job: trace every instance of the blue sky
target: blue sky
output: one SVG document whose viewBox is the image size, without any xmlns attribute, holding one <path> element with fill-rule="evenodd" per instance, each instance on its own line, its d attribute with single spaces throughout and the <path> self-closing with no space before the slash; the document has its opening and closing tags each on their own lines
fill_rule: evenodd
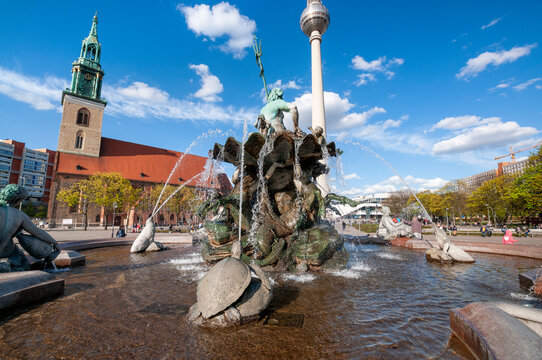
<svg viewBox="0 0 542 360">
<path fill-rule="evenodd" d="M 331 13 L 331 24 L 323 37 L 322 56 L 328 134 L 345 152 L 342 157 L 344 178 L 341 182 L 334 169 L 331 176 L 336 190 L 351 195 L 394 190 L 402 186 L 391 171 L 357 144 L 368 146 L 381 155 L 416 189 L 436 189 L 448 181 L 497 167 L 493 157 L 507 153 L 509 146 L 519 149 L 542 140 L 542 21 L 542 2 L 536 1 L 379 1 L 323 1 Z M 299 17 L 307 2 L 301 0 L 208 2 L 196 1 L 98 1 L 81 3 L 2 0 L 0 16 L 0 137 L 23 141 L 33 148 L 56 148 L 61 114 L 60 97 L 71 78 L 71 64 L 79 54 L 81 41 L 88 34 L 94 12 L 98 11 L 98 37 L 102 45 L 101 65 L 106 73 L 102 95 L 108 100 L 102 136 L 183 151 L 195 138 L 213 128 L 242 137 L 242 121 L 249 119 L 249 130 L 262 105 L 262 85 L 250 43 L 254 32 L 262 41 L 266 81 L 285 88 L 285 101 L 294 102 L 300 110 L 300 121 L 304 130 L 310 123 L 310 43 L 299 27 Z M 213 144 L 209 139 L 196 143 L 191 152 L 204 156 Z"/>
</svg>

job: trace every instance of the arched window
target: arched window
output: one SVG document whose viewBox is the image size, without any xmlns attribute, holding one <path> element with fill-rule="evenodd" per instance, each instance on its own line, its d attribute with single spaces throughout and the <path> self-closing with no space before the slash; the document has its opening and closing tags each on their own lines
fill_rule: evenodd
<svg viewBox="0 0 542 360">
<path fill-rule="evenodd" d="M 84 137 L 84 135 L 82 131 L 78 131 L 76 134 L 75 145 L 75 149 L 82 149 L 83 145 Z"/>
<path fill-rule="evenodd" d="M 93 44 L 89 44 L 91 45 L 88 45 L 86 54 L 86 58 L 90 60 L 94 61 L 96 57 L 96 46 Z"/>
<path fill-rule="evenodd" d="M 98 223 L 99 223 L 101 219 L 100 215 L 96 215 L 95 222 Z"/>
<path fill-rule="evenodd" d="M 175 218 L 174 214 L 171 214 L 170 217 L 170 221 L 174 221 L 175 219 Z"/>
<path fill-rule="evenodd" d="M 76 124 L 81 126 L 85 126 L 88 127 L 89 125 L 90 116 L 90 112 L 85 108 L 81 108 L 78 112 L 77 115 Z"/>
</svg>

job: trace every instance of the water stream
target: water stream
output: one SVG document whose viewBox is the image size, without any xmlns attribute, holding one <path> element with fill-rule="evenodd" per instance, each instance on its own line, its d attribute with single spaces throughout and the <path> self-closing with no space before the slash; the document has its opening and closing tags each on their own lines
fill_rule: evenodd
<svg viewBox="0 0 542 360">
<path fill-rule="evenodd" d="M 238 236 L 239 242 L 241 242 L 242 226 L 242 221 L 243 199 L 243 190 L 244 168 L 244 148 L 248 130 L 247 127 L 248 118 L 245 119 L 243 126 L 243 137 L 241 143 L 240 161 L 240 165 L 239 170 L 240 170 L 239 179 L 240 183 L 239 210 L 239 229 Z"/>
<path fill-rule="evenodd" d="M 386 161 L 383 157 L 374 151 L 370 148 L 358 142 L 351 142 L 351 144 L 358 147 L 362 150 L 367 152 L 373 156 L 378 159 L 388 167 L 400 180 L 414 197 L 417 201 L 421 207 L 423 211 L 424 218 L 429 221 L 433 221 L 432 220 L 421 201 L 419 199 L 412 188 L 408 184 L 401 176 L 396 169 L 392 167 L 390 163 Z"/>
</svg>

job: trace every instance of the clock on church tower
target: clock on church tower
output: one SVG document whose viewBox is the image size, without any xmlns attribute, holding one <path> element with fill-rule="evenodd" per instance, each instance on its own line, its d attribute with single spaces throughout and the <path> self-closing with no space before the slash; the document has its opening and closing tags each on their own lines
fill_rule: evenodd
<svg viewBox="0 0 542 360">
<path fill-rule="evenodd" d="M 72 65 L 72 79 L 70 88 L 63 91 L 62 98 L 63 111 L 59 135 L 58 151 L 63 152 L 98 157 L 101 143 L 101 130 L 104 110 L 107 103 L 101 97 L 101 90 L 104 73 L 100 66 L 101 46 L 98 40 L 97 31 L 98 18 L 95 14 L 89 35 L 83 40 L 79 57 Z"/>
</svg>

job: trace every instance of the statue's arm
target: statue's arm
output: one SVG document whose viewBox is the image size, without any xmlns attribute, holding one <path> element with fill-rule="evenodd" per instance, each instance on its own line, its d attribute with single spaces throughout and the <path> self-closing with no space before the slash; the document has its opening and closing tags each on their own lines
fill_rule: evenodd
<svg viewBox="0 0 542 360">
<path fill-rule="evenodd" d="M 44 230 L 36 226 L 27 215 L 23 213 L 22 215 L 23 217 L 22 225 L 23 229 L 33 236 L 39 239 L 54 245 L 59 249 L 59 245 L 57 241 Z"/>
</svg>

